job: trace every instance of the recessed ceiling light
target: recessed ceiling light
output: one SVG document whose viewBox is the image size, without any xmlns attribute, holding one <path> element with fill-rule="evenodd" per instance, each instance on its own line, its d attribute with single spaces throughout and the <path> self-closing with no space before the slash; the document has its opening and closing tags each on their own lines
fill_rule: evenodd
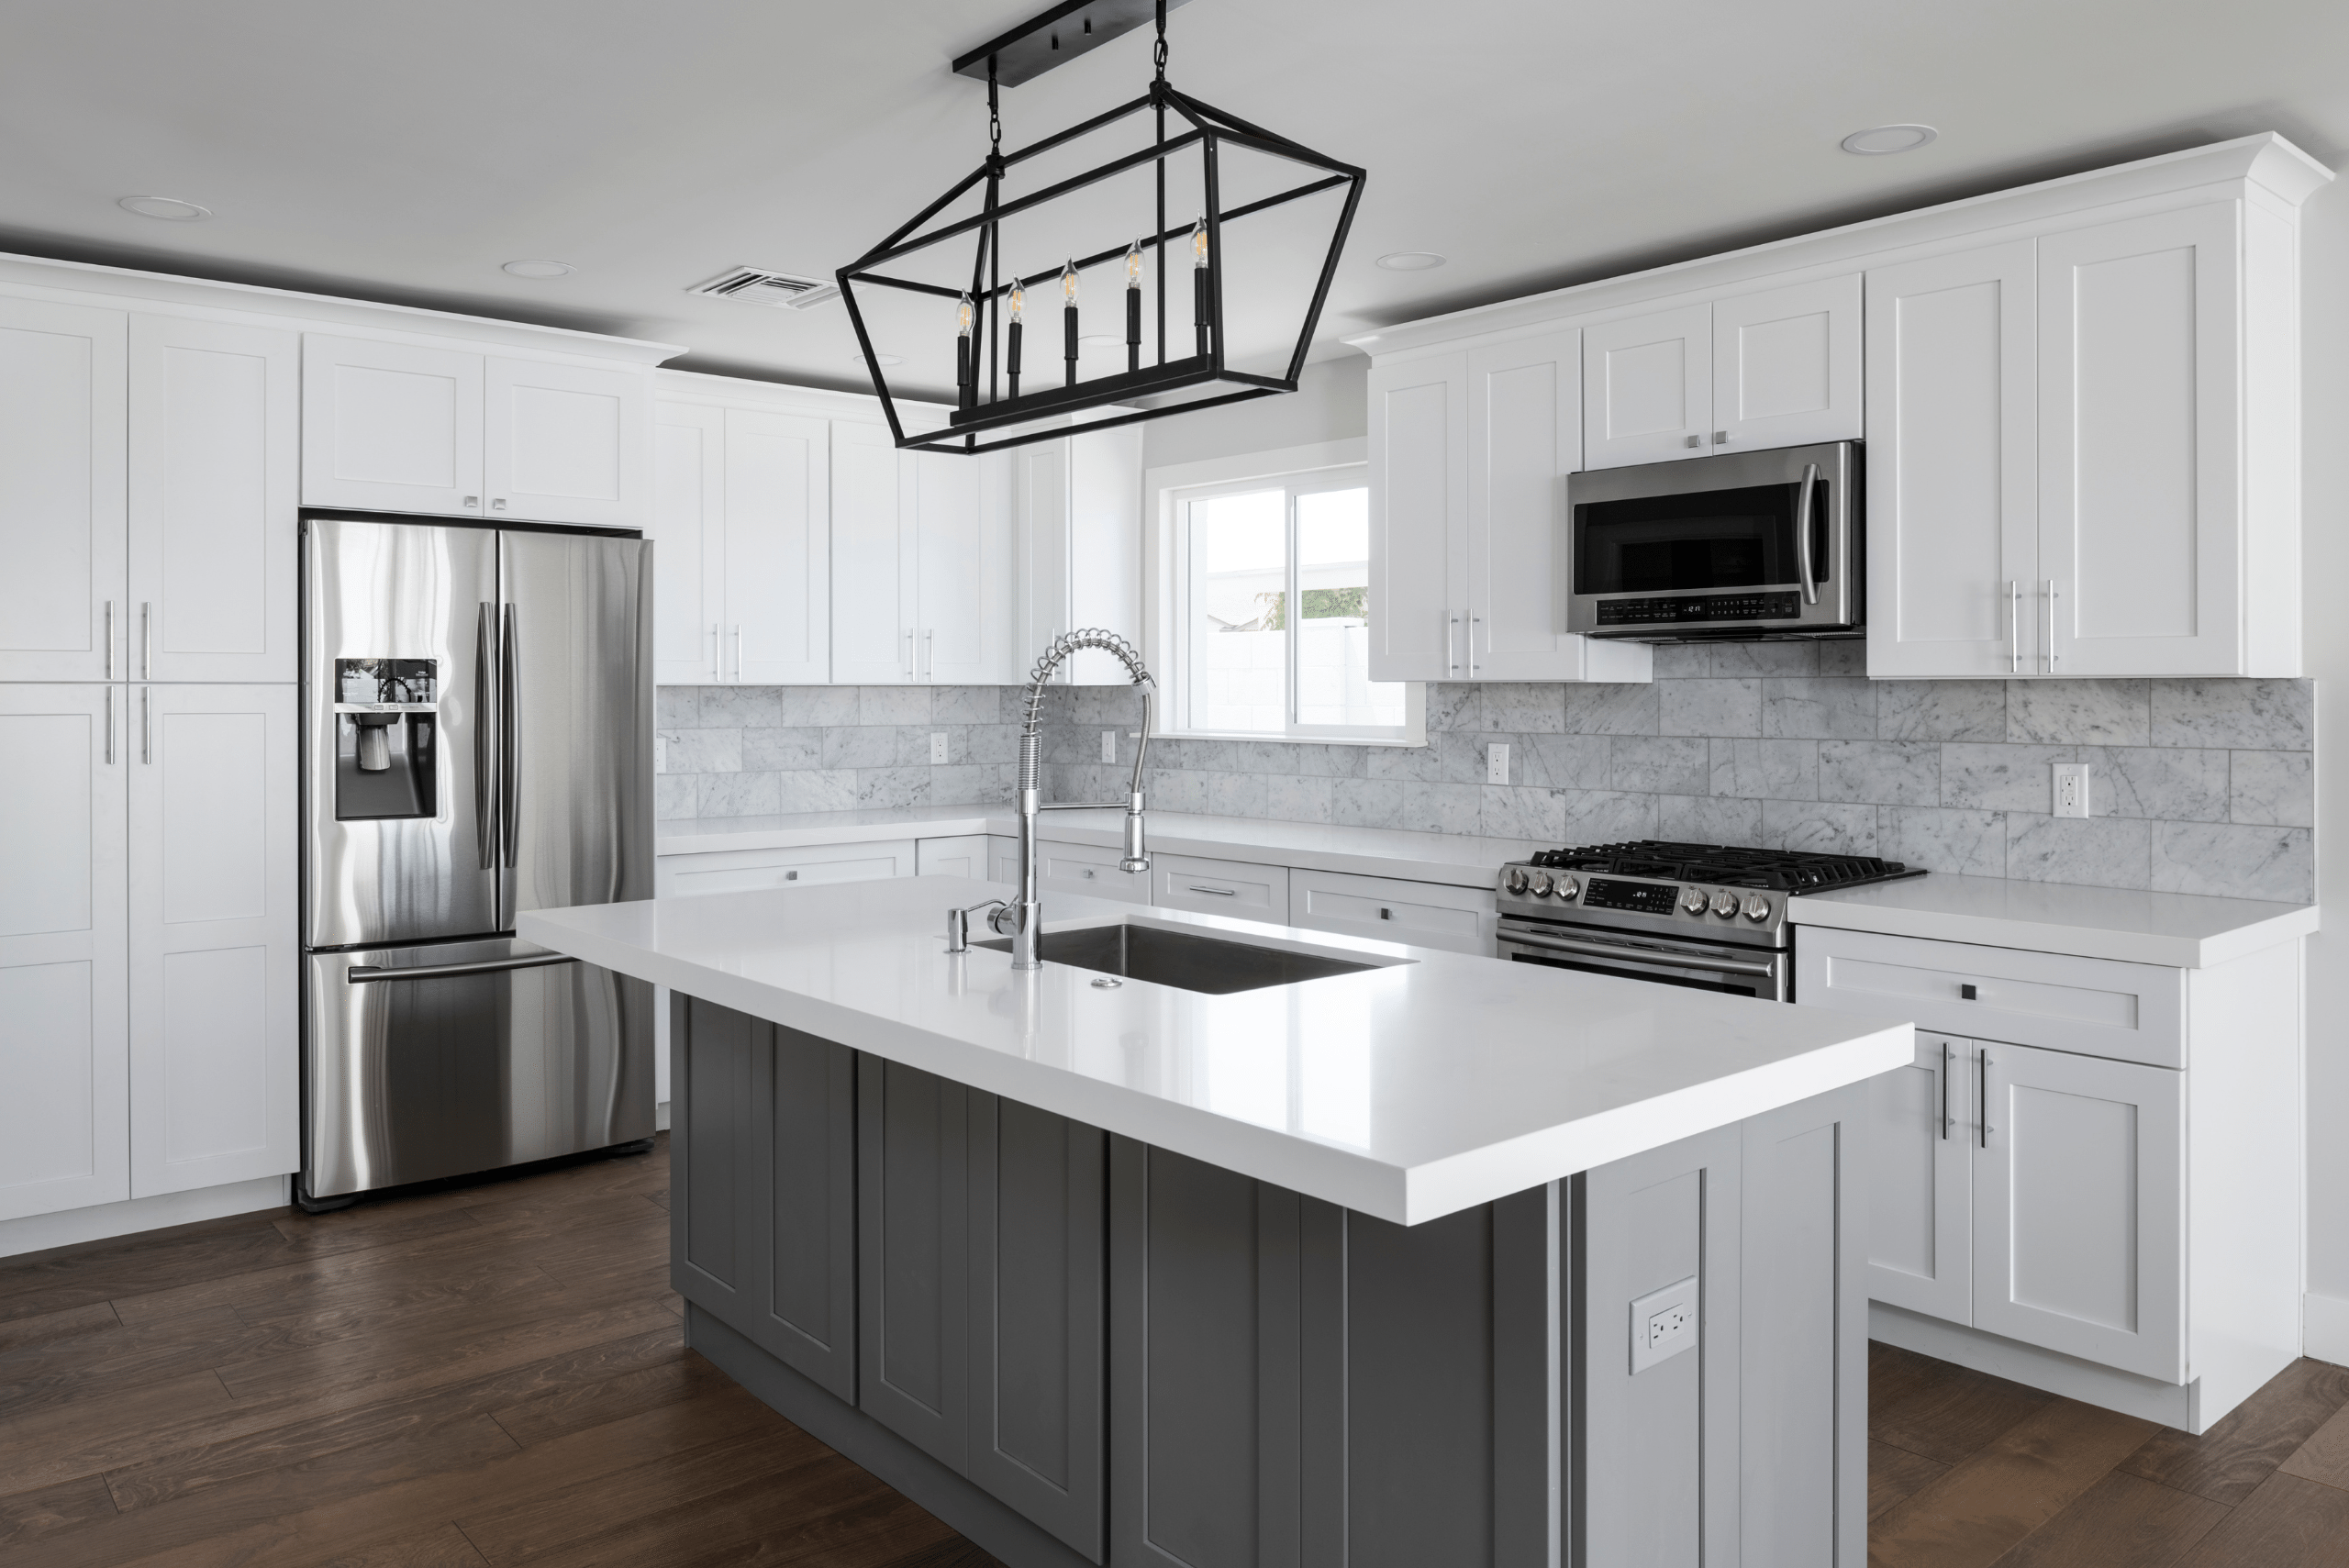
<svg viewBox="0 0 2349 1568">
<path fill-rule="evenodd" d="M 1862 155 L 1887 155 L 1916 150 L 1936 140 L 1939 132 L 1932 127 L 1916 124 L 1894 124 L 1857 131 L 1842 139 L 1840 145 L 1846 152 Z"/>
<path fill-rule="evenodd" d="M 129 195 L 118 199 L 117 206 L 138 215 L 172 221 L 188 222 L 206 220 L 213 216 L 211 209 L 197 204 L 161 195 Z"/>
<path fill-rule="evenodd" d="M 574 271 L 573 265 L 551 260 L 516 260 L 502 264 L 502 271 L 518 277 L 540 280 L 556 278 L 569 274 Z"/>
<path fill-rule="evenodd" d="M 1445 264 L 1447 258 L 1432 252 L 1419 251 L 1401 251 L 1380 256 L 1375 263 L 1382 269 L 1402 272 L 1412 272 L 1435 269 Z"/>
<path fill-rule="evenodd" d="M 879 364 L 886 366 L 901 365 L 904 361 L 903 356 L 887 353 L 877 353 L 874 356 Z"/>
</svg>

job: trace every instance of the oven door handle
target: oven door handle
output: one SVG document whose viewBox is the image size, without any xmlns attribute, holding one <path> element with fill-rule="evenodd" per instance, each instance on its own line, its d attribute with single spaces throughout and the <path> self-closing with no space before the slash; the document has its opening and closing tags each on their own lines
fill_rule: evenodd
<svg viewBox="0 0 2349 1568">
<path fill-rule="evenodd" d="M 1812 517 L 1815 489 L 1820 476 L 1820 465 L 1809 462 L 1805 467 L 1796 506 L 1796 552 L 1804 602 L 1808 606 L 1817 605 L 1818 599 L 1815 564 L 1812 556 Z"/>
<path fill-rule="evenodd" d="M 1700 954 L 1679 954 L 1653 949 L 1620 948 L 1601 944 L 1573 941 L 1506 928 L 1498 930 L 1497 940 L 1504 943 L 1598 959 L 1700 970 L 1713 973 L 1769 978 L 1775 974 L 1776 966 L 1769 962 L 1711 957 Z"/>
</svg>

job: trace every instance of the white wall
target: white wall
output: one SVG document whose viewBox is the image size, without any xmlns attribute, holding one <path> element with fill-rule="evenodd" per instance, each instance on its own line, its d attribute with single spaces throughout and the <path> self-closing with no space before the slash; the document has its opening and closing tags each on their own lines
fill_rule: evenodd
<svg viewBox="0 0 2349 1568">
<path fill-rule="evenodd" d="M 1145 432 L 1144 468 L 1154 469 L 1220 457 L 1364 437 L 1366 433 L 1368 356 L 1349 350 L 1341 358 L 1308 365 L 1299 379 L 1299 391 L 1144 423 L 1141 428 Z"/>
</svg>

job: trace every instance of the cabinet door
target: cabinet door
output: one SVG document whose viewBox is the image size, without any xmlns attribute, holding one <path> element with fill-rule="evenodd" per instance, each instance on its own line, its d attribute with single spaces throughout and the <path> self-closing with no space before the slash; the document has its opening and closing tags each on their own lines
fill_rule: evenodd
<svg viewBox="0 0 2349 1568">
<path fill-rule="evenodd" d="M 126 777 L 121 686 L 0 684 L 0 1220 L 129 1197 L 126 981 Z"/>
<path fill-rule="evenodd" d="M 1143 430 L 1139 426 L 1076 434 L 1069 441 L 1068 626 L 1108 629 L 1139 646 L 1141 641 L 1140 585 Z M 1123 685 L 1131 676 L 1114 656 L 1096 650 L 1074 654 L 1065 667 L 1070 684 Z"/>
<path fill-rule="evenodd" d="M 1298 869 L 1290 872 L 1290 924 L 1301 928 L 1354 935 L 1488 957 L 1493 956 L 1497 903 L 1491 888 L 1465 888 Z"/>
<path fill-rule="evenodd" d="M 1011 465 L 1017 561 L 1011 662 L 1015 677 L 1025 675 L 1026 662 L 1034 659 L 1058 634 L 1072 628 L 1069 592 L 1069 452 L 1067 440 L 1060 439 L 1020 447 L 1007 454 Z"/>
<path fill-rule="evenodd" d="M 1584 467 L 1596 469 L 1685 458 L 1710 450 L 1713 339 L 1710 306 L 1698 303 L 1585 328 L 1583 338 L 1584 406 Z"/>
<path fill-rule="evenodd" d="M 1466 678 L 1468 456 L 1466 356 L 1449 354 L 1373 367 L 1369 379 L 1370 564 L 1371 617 L 1369 678 L 1374 681 L 1442 681 Z"/>
<path fill-rule="evenodd" d="M 490 357 L 484 369 L 484 486 L 490 513 L 505 517 L 606 527 L 640 527 L 650 509 L 647 477 L 651 384 L 647 371 Z"/>
<path fill-rule="evenodd" d="M 1867 1081 L 1866 1191 L 1869 1206 L 1867 1291 L 1869 1297 L 1956 1323 L 1969 1322 L 1972 1312 L 1970 1188 L 1974 1133 L 1974 1047 L 1967 1040 L 1920 1031 L 1913 1063 Z"/>
<path fill-rule="evenodd" d="M 302 496 L 305 505 L 463 516 L 485 516 L 482 487 L 484 360 L 479 354 L 424 346 L 308 334 L 304 338 Z"/>
<path fill-rule="evenodd" d="M 917 848 L 917 874 L 955 876 L 985 881 L 989 875 L 988 857 L 995 841 L 990 836 L 982 834 L 919 840 Z"/>
<path fill-rule="evenodd" d="M 1862 279 L 1857 273 L 1717 299 L 1712 306 L 1712 425 L 1707 450 L 1757 450 L 1859 439 L 1863 432 L 1862 363 Z"/>
<path fill-rule="evenodd" d="M 859 1055 L 859 1405 L 863 1411 L 956 1472 L 964 1469 L 968 1412 L 965 1370 L 968 1348 L 968 1095 L 963 1086 L 912 1068 Z"/>
<path fill-rule="evenodd" d="M 988 460 L 917 452 L 909 455 L 901 472 L 902 503 L 911 518 L 915 584 L 909 601 L 914 612 L 918 679 L 951 684 L 986 684 L 1000 677 L 991 652 L 1000 639 L 1002 617 L 990 601 L 991 582 L 998 595 L 1008 580 L 997 572 L 1002 557 L 985 550 L 985 482 L 996 471 L 983 468 Z"/>
<path fill-rule="evenodd" d="M 1470 441 L 1468 525 L 1468 676 L 1486 680 L 1542 681 L 1581 678 L 1580 639 L 1564 631 L 1569 588 L 1564 476 L 1580 466 L 1581 429 L 1580 334 L 1569 330 L 1475 351 L 1468 356 L 1467 413 Z"/>
<path fill-rule="evenodd" d="M 291 1172 L 300 1162 L 297 929 L 296 689 L 291 684 L 134 686 L 129 799 L 130 1107 L 132 1195 L 141 1197 Z"/>
<path fill-rule="evenodd" d="M 0 681 L 92 681 L 121 679 L 126 608 L 125 453 L 125 320 L 124 313 L 0 297 Z"/>
<path fill-rule="evenodd" d="M 1868 362 L 1867 548 L 1869 673 L 1878 678 L 1997 677 L 2031 673 L 2036 666 L 2037 473 L 2035 248 L 2029 240 L 1932 257 L 1870 272 L 1866 278 Z"/>
<path fill-rule="evenodd" d="M 728 679 L 754 684 L 823 684 L 830 678 L 829 491 L 828 424 L 822 419 L 730 408 L 725 412 L 723 578 L 725 612 L 721 624 L 721 667 Z"/>
<path fill-rule="evenodd" d="M 2039 242 L 2040 356 L 2040 524 L 2042 611 L 2054 630 L 2042 671 L 2062 676 L 2217 675 L 2243 673 L 2243 541 L 2238 426 L 2241 405 L 2237 206 L 2219 203 L 2049 236 Z"/>
<path fill-rule="evenodd" d="M 724 560 L 724 410 L 706 406 L 662 403 L 655 405 L 653 438 L 653 500 L 646 534 L 656 542 L 654 662 L 657 685 L 710 684 L 719 681 L 726 587 Z"/>
<path fill-rule="evenodd" d="M 752 1340 L 845 1401 L 857 1398 L 855 1085 L 856 1054 L 844 1046 L 781 1026 L 753 1023 L 763 1037 L 763 1080 L 754 1084 L 771 1136 L 766 1140 L 768 1190 L 763 1205 L 766 1232 L 758 1244 L 764 1268 L 746 1331 Z"/>
<path fill-rule="evenodd" d="M 1103 1130 L 979 1091 L 969 1091 L 969 1429 L 965 1469 L 969 1478 L 1092 1561 L 1103 1561 L 1106 1503 L 1107 1135 Z"/>
<path fill-rule="evenodd" d="M 2185 1381 L 2182 1074 L 2176 1071 L 1983 1040 L 1977 1044 L 1976 1070 L 1984 1101 L 1974 1161 L 1974 1327 L 2176 1385 Z"/>
<path fill-rule="evenodd" d="M 140 315 L 131 317 L 129 341 L 128 673 L 134 679 L 293 683 L 299 673 L 295 643 L 299 468 L 299 337 L 290 330 Z"/>
<path fill-rule="evenodd" d="M 916 679 L 918 631 L 913 616 L 915 555 L 911 517 L 901 493 L 906 465 L 885 427 L 834 422 L 831 427 L 831 680 L 841 684 L 906 684 Z"/>
</svg>

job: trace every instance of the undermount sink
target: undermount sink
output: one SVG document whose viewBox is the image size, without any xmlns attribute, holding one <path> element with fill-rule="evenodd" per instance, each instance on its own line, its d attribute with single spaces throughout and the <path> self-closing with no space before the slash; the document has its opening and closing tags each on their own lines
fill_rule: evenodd
<svg viewBox="0 0 2349 1568">
<path fill-rule="evenodd" d="M 1149 925 L 1119 923 L 1041 933 L 1040 953 L 1042 961 L 1204 994 L 1225 995 L 1303 982 L 1377 968 L 1383 965 L 1197 935 Z M 1008 938 L 976 942 L 973 945 L 1008 952 Z"/>
</svg>

